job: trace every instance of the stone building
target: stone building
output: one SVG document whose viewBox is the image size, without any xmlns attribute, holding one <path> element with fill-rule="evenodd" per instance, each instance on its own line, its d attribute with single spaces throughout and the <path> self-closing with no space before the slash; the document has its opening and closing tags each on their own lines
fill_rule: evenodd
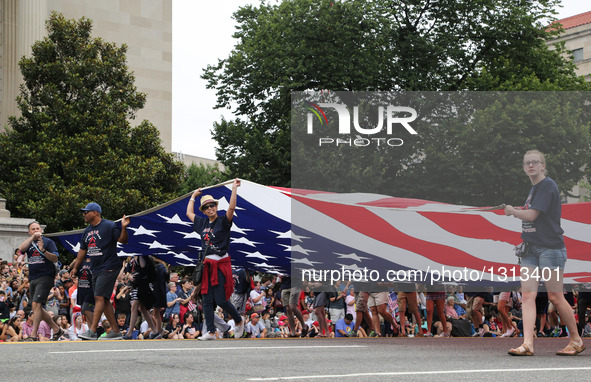
<svg viewBox="0 0 591 382">
<path fill-rule="evenodd" d="M 172 144 L 172 1 L 168 0 L 1 0 L 0 4 L 0 130 L 4 128 L 9 116 L 17 115 L 18 111 L 15 99 L 18 94 L 22 78 L 18 65 L 20 58 L 31 54 L 31 47 L 34 42 L 43 38 L 46 33 L 45 22 L 53 11 L 61 12 L 67 19 L 78 19 L 84 16 L 93 20 L 93 37 L 100 37 L 109 42 L 128 45 L 127 60 L 129 69 L 134 72 L 138 89 L 147 95 L 147 101 L 144 109 L 140 110 L 134 123 L 147 119 L 159 129 L 163 146 L 167 152 L 171 152 Z"/>
</svg>

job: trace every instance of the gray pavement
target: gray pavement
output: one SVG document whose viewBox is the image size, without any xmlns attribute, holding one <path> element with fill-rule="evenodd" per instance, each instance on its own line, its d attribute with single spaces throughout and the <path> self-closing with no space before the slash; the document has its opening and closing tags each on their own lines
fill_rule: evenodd
<svg viewBox="0 0 591 382">
<path fill-rule="evenodd" d="M 3 381 L 50 381 L 172 381 L 188 380 L 213 381 L 291 380 L 302 381 L 364 381 L 377 380 L 418 381 L 501 381 L 524 380 L 553 381 L 591 381 L 591 340 L 586 340 L 587 350 L 576 357 L 560 357 L 553 354 L 568 343 L 568 339 L 536 339 L 535 357 L 512 357 L 506 354 L 508 348 L 521 344 L 521 339 L 481 338 L 375 338 L 368 339 L 344 338 L 340 339 L 303 339 L 221 340 L 202 342 L 193 340 L 114 341 L 25 343 L 0 343 L 0 368 Z"/>
</svg>

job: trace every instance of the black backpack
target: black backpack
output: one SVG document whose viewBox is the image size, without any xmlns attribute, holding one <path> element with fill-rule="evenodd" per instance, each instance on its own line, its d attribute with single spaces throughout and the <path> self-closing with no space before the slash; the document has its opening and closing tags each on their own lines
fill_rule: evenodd
<svg viewBox="0 0 591 382">
<path fill-rule="evenodd" d="M 471 337 L 472 333 L 472 325 L 469 320 L 463 319 L 457 319 L 451 318 L 448 320 L 452 325 L 452 329 L 451 333 L 452 337 Z"/>
</svg>

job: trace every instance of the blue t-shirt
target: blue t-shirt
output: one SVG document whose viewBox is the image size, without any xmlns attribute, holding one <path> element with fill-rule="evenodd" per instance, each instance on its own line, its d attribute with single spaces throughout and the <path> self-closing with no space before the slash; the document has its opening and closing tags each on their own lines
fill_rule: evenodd
<svg viewBox="0 0 591 382">
<path fill-rule="evenodd" d="M 180 312 L 180 302 L 177 302 L 171 306 L 166 308 L 165 313 L 167 317 L 169 317 L 173 314 L 179 314 Z M 174 301 L 178 296 L 174 293 L 169 291 L 167 294 L 166 299 L 167 297 L 167 303 Z"/>
<path fill-rule="evenodd" d="M 87 250 L 87 255 L 91 260 L 91 270 L 93 274 L 97 274 L 103 271 L 121 270 L 122 262 L 117 255 L 117 241 L 121 234 L 121 230 L 114 222 L 103 219 L 95 226 L 90 225 L 84 231 L 82 235 L 81 245 L 81 249 Z"/>
<path fill-rule="evenodd" d="M 524 210 L 533 209 L 542 212 L 534 222 L 522 221 L 522 234 L 521 236 L 524 241 L 545 247 L 559 249 L 564 247 L 563 232 L 560 225 L 561 211 L 560 194 L 556 184 L 551 178 L 547 177 L 532 187 L 524 206 Z"/>
<path fill-rule="evenodd" d="M 339 320 L 338 320 L 335 326 L 335 337 L 344 337 L 344 336 L 340 334 L 339 330 L 341 330 L 348 334 L 352 332 L 356 323 L 353 321 L 351 321 L 351 324 L 347 325 L 345 321 L 345 319 L 341 319 Z"/>
<path fill-rule="evenodd" d="M 39 252 L 37 242 L 35 240 L 29 247 L 26 252 L 28 258 L 29 268 L 29 280 L 34 280 L 44 276 L 48 276 L 55 277 L 55 267 L 53 263 L 46 258 L 43 254 Z M 57 248 L 55 244 L 51 239 L 42 236 L 43 246 L 45 250 L 59 256 Z"/>
<path fill-rule="evenodd" d="M 223 256 L 227 253 L 230 242 L 230 231 L 232 224 L 228 219 L 226 215 L 222 215 L 217 217 L 213 222 L 209 222 L 209 218 L 204 218 L 196 216 L 194 220 L 194 231 L 198 233 L 201 237 L 203 249 L 207 245 L 208 247 L 207 255 L 214 255 Z"/>
</svg>

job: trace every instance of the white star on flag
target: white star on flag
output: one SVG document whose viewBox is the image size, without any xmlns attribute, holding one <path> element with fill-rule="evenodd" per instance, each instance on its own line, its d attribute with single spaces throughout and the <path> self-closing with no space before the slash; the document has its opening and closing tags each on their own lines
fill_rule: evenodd
<svg viewBox="0 0 591 382">
<path fill-rule="evenodd" d="M 181 254 L 177 253 L 170 251 L 166 254 L 170 254 L 174 256 L 175 258 L 192 262 L 193 260 L 184 254 L 180 253 Z"/>
<path fill-rule="evenodd" d="M 155 241 L 151 243 L 140 242 L 140 244 L 143 244 L 149 246 L 149 249 L 164 249 L 168 250 L 172 247 L 175 247 L 172 245 L 166 245 L 162 244 L 157 241 Z"/>
<path fill-rule="evenodd" d="M 193 238 L 197 239 L 201 239 L 200 235 L 197 232 L 193 231 L 189 233 L 180 231 L 174 231 L 174 232 L 179 234 L 184 235 L 183 239 L 189 239 Z"/>
<path fill-rule="evenodd" d="M 289 230 L 285 232 L 281 232 L 277 231 L 269 230 L 271 232 L 278 235 L 277 236 L 276 238 L 281 239 L 290 239 L 302 242 L 301 238 L 302 239 L 309 239 L 309 237 L 303 236 L 298 235 Z"/>
<path fill-rule="evenodd" d="M 342 254 L 334 252 L 335 256 L 336 255 L 341 259 L 349 259 L 359 262 L 361 262 L 362 260 L 366 260 L 370 259 L 366 257 L 361 257 L 354 253 L 346 254 Z"/>
<path fill-rule="evenodd" d="M 161 231 L 153 230 L 149 230 L 144 227 L 142 226 L 144 225 L 140 225 L 138 228 L 126 227 L 130 230 L 134 231 L 134 232 L 133 236 L 144 235 L 148 235 L 154 237 L 156 237 L 157 236 L 153 233 L 158 233 Z"/>
<path fill-rule="evenodd" d="M 237 239 L 233 238 L 230 240 L 232 240 L 231 243 L 234 244 L 245 244 L 250 246 L 255 247 L 255 244 L 263 244 L 259 242 L 254 242 L 249 240 L 245 237 L 242 237 Z"/>
<path fill-rule="evenodd" d="M 231 228 L 231 232 L 232 231 L 242 234 L 246 234 L 247 231 L 253 231 L 253 229 L 244 229 L 240 228 L 235 224 L 233 224 Z"/>
<path fill-rule="evenodd" d="M 311 261 L 310 260 L 306 258 L 301 258 L 303 259 L 292 259 L 292 263 L 300 264 L 304 264 L 309 266 L 313 266 L 315 264 L 321 264 L 321 262 Z"/>
<path fill-rule="evenodd" d="M 276 258 L 276 257 L 268 255 L 264 255 L 259 252 L 251 253 L 244 251 L 238 251 L 246 254 L 246 257 L 254 257 L 259 258 L 266 261 L 270 258 Z"/>
<path fill-rule="evenodd" d="M 280 266 L 276 266 L 270 265 L 264 262 L 262 263 L 258 263 L 249 261 L 249 263 L 256 265 L 260 267 L 271 269 L 274 268 L 281 268 Z"/>
<path fill-rule="evenodd" d="M 282 244 L 278 244 L 287 248 L 283 251 L 298 252 L 304 254 L 307 256 L 309 256 L 309 252 L 318 252 L 314 250 L 307 250 L 302 247 L 299 245 L 294 246 Z"/>
<path fill-rule="evenodd" d="M 362 270 L 365 268 L 361 268 L 356 264 L 347 265 L 343 264 L 337 263 L 335 264 L 338 265 L 344 268 L 345 269 L 354 271 L 358 270 Z"/>
<path fill-rule="evenodd" d="M 80 242 L 77 242 L 76 245 L 74 245 L 68 241 L 65 242 L 71 247 L 71 248 L 73 252 L 77 253 L 80 249 Z"/>
<path fill-rule="evenodd" d="M 191 226 L 193 223 L 189 221 L 184 221 L 176 214 L 171 218 L 165 216 L 160 214 L 158 214 L 158 216 L 165 220 L 167 224 L 179 224 L 187 226 Z"/>
</svg>

